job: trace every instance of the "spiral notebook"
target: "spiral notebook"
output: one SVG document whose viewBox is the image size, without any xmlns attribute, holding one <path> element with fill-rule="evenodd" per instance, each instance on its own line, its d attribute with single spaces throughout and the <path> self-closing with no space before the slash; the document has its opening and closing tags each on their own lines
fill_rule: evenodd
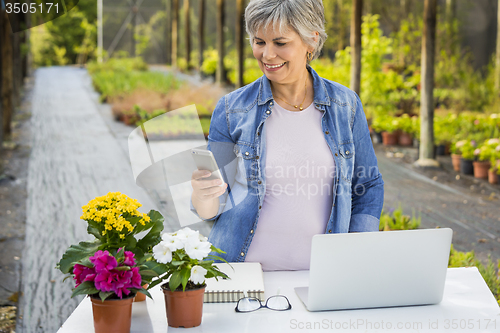
<svg viewBox="0 0 500 333">
<path fill-rule="evenodd" d="M 230 279 L 224 280 L 220 278 L 218 281 L 213 278 L 207 280 L 204 298 L 204 303 L 237 302 L 240 298 L 244 297 L 244 291 L 246 291 L 248 296 L 257 298 L 263 301 L 265 300 L 263 274 L 261 263 L 217 263 L 216 265 L 220 270 L 228 275 Z"/>
</svg>

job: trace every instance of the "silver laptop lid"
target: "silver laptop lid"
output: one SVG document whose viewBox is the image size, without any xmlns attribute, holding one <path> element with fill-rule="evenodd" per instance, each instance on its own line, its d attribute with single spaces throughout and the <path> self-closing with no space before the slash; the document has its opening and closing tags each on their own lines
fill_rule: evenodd
<svg viewBox="0 0 500 333">
<path fill-rule="evenodd" d="M 308 310 L 313 311 L 379 307 L 433 304 L 438 303 L 442 300 L 452 236 L 452 230 L 448 228 L 416 230 L 317 235 L 313 236 L 310 269 L 310 279 L 307 303 Z"/>
</svg>

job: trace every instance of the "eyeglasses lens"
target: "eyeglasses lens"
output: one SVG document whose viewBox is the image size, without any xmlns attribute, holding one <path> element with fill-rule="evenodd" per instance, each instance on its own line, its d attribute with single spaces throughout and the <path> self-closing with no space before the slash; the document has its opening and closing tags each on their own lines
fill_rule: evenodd
<svg viewBox="0 0 500 333">
<path fill-rule="evenodd" d="M 258 309 L 262 306 L 261 305 L 260 301 L 254 298 L 243 298 L 238 302 L 237 306 L 239 311 L 244 312 L 253 311 Z"/>
<path fill-rule="evenodd" d="M 283 296 L 272 296 L 274 297 L 270 297 L 267 301 L 267 307 L 274 310 L 286 310 L 290 307 L 288 300 Z"/>
</svg>

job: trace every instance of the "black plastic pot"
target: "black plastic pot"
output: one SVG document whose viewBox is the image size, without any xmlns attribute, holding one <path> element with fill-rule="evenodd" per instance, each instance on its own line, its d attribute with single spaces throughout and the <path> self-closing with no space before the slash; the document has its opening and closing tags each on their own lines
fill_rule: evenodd
<svg viewBox="0 0 500 333">
<path fill-rule="evenodd" d="M 444 145 L 437 145 L 436 148 L 436 155 L 439 156 L 444 156 L 445 154 L 445 150 L 446 146 Z"/>
<path fill-rule="evenodd" d="M 382 142 L 382 136 L 380 132 L 373 132 L 373 137 L 372 135 L 373 143 L 377 144 L 381 144 Z"/>
<path fill-rule="evenodd" d="M 471 175 L 473 174 L 473 160 L 469 160 L 465 159 L 462 158 L 460 161 L 460 171 L 462 174 Z"/>
</svg>

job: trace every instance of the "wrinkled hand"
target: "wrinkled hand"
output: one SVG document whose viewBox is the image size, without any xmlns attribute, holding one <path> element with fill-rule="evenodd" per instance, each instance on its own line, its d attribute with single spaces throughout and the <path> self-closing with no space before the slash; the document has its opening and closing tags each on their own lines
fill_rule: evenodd
<svg viewBox="0 0 500 333">
<path fill-rule="evenodd" d="M 208 180 L 204 178 L 210 177 L 211 172 L 207 170 L 195 170 L 192 175 L 191 183 L 193 190 L 193 197 L 202 202 L 209 202 L 221 196 L 226 190 L 227 184 L 218 179 Z"/>
</svg>

